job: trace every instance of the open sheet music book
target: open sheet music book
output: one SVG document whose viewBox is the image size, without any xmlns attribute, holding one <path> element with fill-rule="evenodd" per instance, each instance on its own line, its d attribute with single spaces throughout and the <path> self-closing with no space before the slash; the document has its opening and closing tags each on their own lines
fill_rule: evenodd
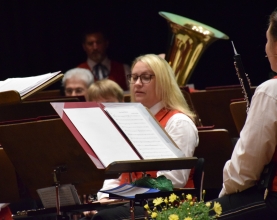
<svg viewBox="0 0 277 220">
<path fill-rule="evenodd" d="M 81 204 L 77 191 L 74 185 L 69 184 L 59 185 L 59 192 L 60 206 L 79 205 Z M 56 187 L 54 186 L 50 187 L 49 187 L 38 189 L 37 192 L 38 193 L 44 207 L 45 208 L 51 208 L 56 207 Z"/>
<path fill-rule="evenodd" d="M 121 198 L 129 199 L 131 198 L 135 198 L 135 194 L 154 193 L 159 192 L 160 190 L 152 188 L 141 187 L 135 186 L 131 184 L 124 184 L 122 185 L 121 185 L 112 189 L 106 190 L 101 190 L 99 191 L 105 193 L 109 194 L 109 198 L 111 199 L 116 198 L 116 199 Z"/>
<path fill-rule="evenodd" d="M 124 161 L 148 159 L 163 159 L 184 157 L 183 153 L 147 109 L 139 103 L 104 103 L 100 104 L 92 102 L 84 103 L 51 103 L 54 108 L 79 142 L 90 156 L 93 161 L 98 168 L 105 168 L 115 161 Z"/>
<path fill-rule="evenodd" d="M 21 97 L 25 95 L 31 91 L 47 82 L 62 72 L 59 71 L 57 72 L 44 74 L 36 76 L 27 77 L 17 78 L 9 78 L 3 81 L 0 81 L 0 92 L 8 91 L 13 90 L 18 91 Z"/>
</svg>

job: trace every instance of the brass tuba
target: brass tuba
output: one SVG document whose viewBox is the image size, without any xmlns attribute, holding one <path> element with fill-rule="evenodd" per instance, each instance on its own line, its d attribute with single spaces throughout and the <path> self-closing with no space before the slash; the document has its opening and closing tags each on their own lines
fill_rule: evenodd
<svg viewBox="0 0 277 220">
<path fill-rule="evenodd" d="M 159 14 L 167 20 L 170 29 L 171 37 L 169 45 L 169 49 L 167 53 L 165 58 L 169 63 L 175 73 L 176 79 L 179 86 L 182 86 L 187 84 L 192 73 L 203 52 L 210 44 L 218 39 L 229 39 L 229 37 L 223 33 L 211 27 L 191 19 L 174 14 L 166 12 L 159 12 Z"/>
</svg>

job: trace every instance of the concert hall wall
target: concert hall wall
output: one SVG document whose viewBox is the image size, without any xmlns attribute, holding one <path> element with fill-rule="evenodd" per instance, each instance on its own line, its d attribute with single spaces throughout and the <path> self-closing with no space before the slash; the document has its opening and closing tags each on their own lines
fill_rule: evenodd
<svg viewBox="0 0 277 220">
<path fill-rule="evenodd" d="M 268 16 L 277 5 L 275 0 L 265 0 L 249 1 L 243 0 L 227 1 L 211 0 L 207 1 L 167 0 L 52 0 L 45 1 L 17 0 L 1 1 L 0 10 L 0 80 L 13 77 L 20 77 L 36 75 L 60 70 L 64 72 L 85 60 L 86 58 L 81 46 L 81 32 L 87 27 L 96 24 L 104 26 L 109 30 L 110 46 L 108 53 L 111 58 L 129 64 L 138 55 L 149 53 L 165 53 L 168 34 L 168 30 L 166 20 L 158 15 L 158 11 L 166 11 L 190 18 L 215 28 L 225 33 L 234 41 L 237 51 L 241 54 L 243 63 L 253 85 L 257 85 L 269 78 L 270 68 L 264 50 L 266 40 L 265 35 Z M 236 75 L 233 63 L 233 50 L 230 40 L 220 40 L 213 43 L 203 54 L 189 82 L 194 83 L 197 89 L 203 89 L 207 86 L 215 86 L 239 84 Z"/>
</svg>

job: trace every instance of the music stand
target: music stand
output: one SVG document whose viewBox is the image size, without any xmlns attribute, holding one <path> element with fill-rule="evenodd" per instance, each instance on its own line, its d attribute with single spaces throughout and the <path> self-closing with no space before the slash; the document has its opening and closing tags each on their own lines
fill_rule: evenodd
<svg viewBox="0 0 277 220">
<path fill-rule="evenodd" d="M 0 123 L 6 122 L 9 121 L 14 121 L 26 119 L 42 117 L 49 116 L 58 115 L 51 105 L 50 102 L 56 101 L 63 102 L 76 102 L 81 101 L 76 97 L 65 97 L 61 98 L 48 100 L 43 100 L 23 102 L 13 103 L 8 104 L 1 106 L 0 111 Z M 1 95 L 3 93 L 0 93 L 0 97 Z"/>
<path fill-rule="evenodd" d="M 0 103 L 1 107 L 3 105 L 7 105 L 12 104 L 19 103 L 21 102 L 21 98 L 19 93 L 16 91 L 13 90 L 11 91 L 0 92 Z"/>
<path fill-rule="evenodd" d="M 63 78 L 63 74 L 59 74 L 57 75 L 41 85 L 38 86 L 26 94 L 22 96 L 20 96 L 19 92 L 14 90 L 0 92 L 0 105 L 7 105 L 12 104 L 19 103 L 25 99 L 44 89 L 54 83 L 62 79 Z"/>
<path fill-rule="evenodd" d="M 186 169 L 192 168 L 197 163 L 197 158 L 183 158 L 163 160 L 125 161 L 114 162 L 105 169 L 97 169 L 92 161 L 91 157 L 82 147 L 69 130 L 61 119 L 49 119 L 30 122 L 20 123 L 5 125 L 0 125 L 0 137 L 1 143 L 21 179 L 29 190 L 32 198 L 38 198 L 37 189 L 51 186 L 54 183 L 52 174 L 55 168 L 61 166 L 65 166 L 67 171 L 61 174 L 60 184 L 66 184 L 70 183 L 74 184 L 79 194 L 92 194 L 97 192 L 102 186 L 104 179 L 117 178 L 122 172 L 141 171 L 148 170 L 151 166 L 151 170 Z"/>
<path fill-rule="evenodd" d="M 6 203 L 15 202 L 19 200 L 19 192 L 17 184 L 17 180 L 15 171 L 14 167 L 5 152 L 3 148 L 0 148 L 0 176 L 1 174 L 0 183 L 0 203 Z"/>
</svg>

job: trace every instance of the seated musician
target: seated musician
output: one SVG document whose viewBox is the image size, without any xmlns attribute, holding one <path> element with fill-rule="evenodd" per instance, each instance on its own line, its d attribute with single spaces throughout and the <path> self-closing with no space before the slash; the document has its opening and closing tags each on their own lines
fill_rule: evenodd
<svg viewBox="0 0 277 220">
<path fill-rule="evenodd" d="M 277 79 L 270 79 L 257 87 L 253 95 L 245 124 L 240 134 L 240 138 L 236 144 L 231 159 L 226 162 L 223 172 L 223 187 L 218 199 L 214 200 L 221 203 L 222 209 L 221 219 L 276 219 L 277 213 L 277 173 L 273 166 L 277 164 L 277 152 L 276 148 L 277 144 Z M 267 41 L 265 49 L 271 68 L 275 72 L 277 72 L 277 9 L 271 15 L 269 19 L 269 26 L 266 35 Z M 268 172 L 262 175 L 262 171 L 267 164 L 273 165 L 272 172 Z M 269 181 L 264 181 L 268 178 Z"/>
<path fill-rule="evenodd" d="M 167 62 L 157 55 L 149 54 L 137 58 L 133 63 L 131 70 L 132 74 L 128 75 L 128 79 L 130 84 L 131 98 L 132 102 L 139 102 L 149 109 L 162 126 L 176 143 L 185 156 L 189 157 L 193 156 L 195 148 L 198 144 L 198 132 L 194 122 L 195 115 L 190 111 L 186 101 L 183 96 L 176 82 L 173 71 Z M 121 219 L 130 217 L 130 211 L 128 205 L 123 205 L 113 208 L 104 209 L 100 211 L 93 216 L 94 220 L 101 219 L 110 220 Z M 174 170 L 170 171 L 166 170 L 155 172 L 151 172 L 152 177 L 163 175 L 172 181 L 174 187 L 184 187 L 188 180 L 190 171 L 191 170 L 186 169 L 182 170 Z M 110 189 L 126 182 L 128 174 L 123 174 L 117 179 L 109 179 L 104 181 L 103 189 Z M 135 212 L 136 217 L 144 216 L 144 212 L 143 207 L 136 207 Z M 108 194 L 98 193 L 98 198 L 99 202 L 108 200 Z M 131 174 L 137 178 L 141 178 L 141 174 L 133 173 Z"/>
<path fill-rule="evenodd" d="M 107 79 L 104 79 L 100 81 L 97 81 L 90 86 L 88 90 L 88 101 L 103 102 L 123 102 L 124 94 L 123 89 L 115 82 L 111 80 Z"/>
<path fill-rule="evenodd" d="M 68 70 L 64 75 L 64 76 L 62 80 L 62 85 L 64 89 L 65 95 L 66 96 L 84 96 L 87 101 L 88 99 L 88 90 L 89 86 L 93 83 L 94 79 L 92 73 L 91 75 L 90 71 L 82 68 L 75 68 Z"/>
</svg>

